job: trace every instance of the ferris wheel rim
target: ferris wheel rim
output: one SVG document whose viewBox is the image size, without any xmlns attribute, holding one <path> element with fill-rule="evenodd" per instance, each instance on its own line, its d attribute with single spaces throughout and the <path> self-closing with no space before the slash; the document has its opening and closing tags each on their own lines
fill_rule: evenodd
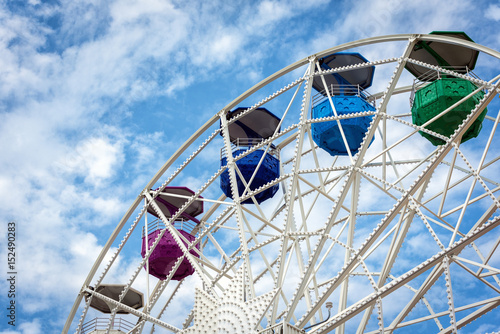
<svg viewBox="0 0 500 334">
<path fill-rule="evenodd" d="M 283 68 L 269 76 L 253 86 L 228 104 L 208 120 L 185 141 L 164 164 L 142 190 L 124 215 L 101 251 L 83 285 L 82 289 L 89 285 L 102 261 L 121 230 L 143 200 L 144 196 L 151 188 L 192 144 L 220 119 L 221 115 L 228 112 L 235 107 L 242 101 L 270 83 L 294 70 L 303 66 L 310 62 L 312 58 L 317 59 L 329 54 L 346 50 L 358 47 L 381 43 L 400 41 L 410 41 L 415 40 L 436 41 L 460 45 L 476 50 L 500 59 L 500 53 L 487 47 L 471 42 L 446 36 L 441 36 L 425 34 L 399 34 L 397 35 L 389 35 L 377 37 L 372 37 L 342 44 L 311 55 Z M 78 307 L 83 297 L 83 289 L 78 296 L 67 320 L 62 333 L 67 333 L 75 315 Z"/>
</svg>

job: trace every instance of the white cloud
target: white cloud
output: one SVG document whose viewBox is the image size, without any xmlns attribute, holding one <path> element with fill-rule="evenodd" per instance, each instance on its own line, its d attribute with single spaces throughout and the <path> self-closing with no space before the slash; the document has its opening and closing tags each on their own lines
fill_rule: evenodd
<svg viewBox="0 0 500 334">
<path fill-rule="evenodd" d="M 89 138 L 79 145 L 76 148 L 71 154 L 75 154 L 68 158 L 64 157 L 61 163 L 72 172 L 84 177 L 86 182 L 94 186 L 99 186 L 105 180 L 113 177 L 116 172 L 116 167 L 123 162 L 122 142 L 110 143 L 108 138 Z"/>
<path fill-rule="evenodd" d="M 2 76 L 0 83 L 0 96 L 2 100 L 6 98 L 24 98 L 36 96 L 37 92 L 46 91 L 46 86 L 43 85 L 43 79 L 46 74 L 46 70 L 51 68 L 51 63 L 54 57 L 51 55 L 37 54 L 36 49 L 42 46 L 45 41 L 43 34 L 43 29 L 38 29 L 29 19 L 22 17 L 13 15 L 0 11 L 0 18 L 2 21 L 2 27 L 0 27 L 0 49 L 2 52 L 2 57 L 0 57 L 0 73 Z"/>
<path fill-rule="evenodd" d="M 170 3 L 165 1 L 151 0 L 147 0 L 139 2 L 132 0 L 124 0 L 112 3 L 111 8 L 111 15 L 113 18 L 113 24 L 118 25 L 122 25 L 132 23 L 141 24 L 142 19 L 149 22 L 155 18 L 160 13 L 175 12 L 174 6 Z"/>
<path fill-rule="evenodd" d="M 484 324 L 482 325 L 481 325 L 470 334 L 490 333 L 494 334 L 498 328 L 497 326 L 490 324 Z"/>
<path fill-rule="evenodd" d="M 372 1 L 364 0 L 351 3 L 351 8 L 329 26 L 324 26 L 322 30 L 308 42 L 306 46 L 298 45 L 302 48 L 314 52 L 320 51 L 344 43 L 364 38 L 386 35 L 406 33 L 421 33 L 426 34 L 436 30 L 464 30 L 470 25 L 472 17 L 470 13 L 472 5 L 469 0 L 451 1 L 445 1 L 436 6 L 434 2 L 429 0 L 414 3 L 398 0 L 387 1 L 381 0 Z M 295 52 L 301 57 L 305 56 L 300 49 Z"/>
<path fill-rule="evenodd" d="M 44 333 L 41 326 L 40 319 L 36 318 L 29 322 L 16 320 L 16 326 L 11 329 L 1 330 L 0 334 L 35 334 Z"/>
<path fill-rule="evenodd" d="M 242 43 L 242 36 L 232 33 L 234 34 L 224 34 L 216 39 L 213 43 L 210 48 L 210 53 L 213 58 L 218 62 L 222 62 L 223 60 L 227 59 L 228 55 L 233 54 L 235 49 L 239 49 Z"/>
<path fill-rule="evenodd" d="M 142 168 L 148 164 L 151 161 L 155 159 L 157 152 L 157 148 L 166 140 L 161 132 L 153 132 L 155 133 L 148 134 L 144 136 L 136 136 L 132 142 L 131 147 L 136 153 L 134 160 L 137 168 Z"/>
<path fill-rule="evenodd" d="M 492 4 L 490 4 L 486 10 L 485 13 L 485 17 L 496 21 L 500 21 L 500 6 Z"/>
</svg>

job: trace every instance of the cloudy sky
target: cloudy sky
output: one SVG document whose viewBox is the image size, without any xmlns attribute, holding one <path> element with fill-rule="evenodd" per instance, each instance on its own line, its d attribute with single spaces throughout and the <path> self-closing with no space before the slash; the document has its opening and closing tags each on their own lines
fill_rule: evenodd
<svg viewBox="0 0 500 334">
<path fill-rule="evenodd" d="M 478 43 L 500 51 L 500 1 L 442 0 L 437 7 L 434 0 L 416 1 L 388 0 L 328 1 L 269 0 L 264 1 L 94 0 L 0 0 L 0 198 L 1 244 L 5 246 L 7 222 L 14 221 L 17 225 L 18 310 L 16 327 L 7 326 L 5 319 L 0 321 L 0 333 L 59 333 L 79 289 L 95 258 L 119 219 L 147 182 L 182 142 L 218 110 L 254 84 L 285 66 L 305 56 L 345 42 L 373 36 L 401 33 L 427 33 L 434 30 L 463 30 Z M 6 304 L 6 282 L 1 279 L 1 308 Z M 6 247 L 1 247 L 2 271 L 5 271 Z"/>
</svg>

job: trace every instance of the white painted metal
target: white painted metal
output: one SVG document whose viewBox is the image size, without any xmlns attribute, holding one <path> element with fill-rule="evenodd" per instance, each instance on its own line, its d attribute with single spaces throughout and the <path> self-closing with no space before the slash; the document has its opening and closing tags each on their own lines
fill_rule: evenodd
<svg viewBox="0 0 500 334">
<path fill-rule="evenodd" d="M 249 333 L 349 333 L 391 333 L 429 326 L 431 332 L 453 333 L 489 312 L 495 312 L 500 303 L 499 232 L 500 152 L 493 143 L 498 142 L 497 127 L 500 117 L 498 72 L 480 80 L 443 69 L 442 73 L 471 81 L 487 94 L 449 139 L 411 122 L 409 108 L 403 110 L 398 99 L 412 90 L 403 76 L 405 63 L 412 62 L 435 70 L 439 68 L 407 58 L 413 47 L 420 40 L 457 44 L 477 50 L 500 61 L 500 53 L 474 43 L 437 35 L 392 35 L 346 43 L 302 59 L 263 80 L 216 113 L 180 147 L 147 185 L 118 224 L 90 272 L 69 314 L 63 334 L 74 328 L 78 334 L 87 315 L 91 298 L 100 298 L 116 306 L 109 318 L 108 333 L 112 331 L 112 322 L 118 309 L 129 311 L 136 324 L 131 333 L 155 332 L 156 328 L 175 333 L 216 333 L 224 321 L 236 328 L 249 328 L 257 324 Z M 326 75 L 366 66 L 392 67 L 392 76 L 384 78 L 387 89 L 373 95 L 377 108 L 375 112 L 361 111 L 357 114 L 338 115 L 328 93 L 334 116 L 311 121 L 311 109 L 314 105 L 313 77 Z M 237 157 L 227 153 L 227 167 L 205 161 L 204 150 L 217 152 L 222 147 L 231 152 L 228 126 L 262 105 L 282 118 L 280 131 Z M 118 301 L 92 291 L 92 287 L 113 276 L 111 269 L 119 270 L 116 259 L 135 251 L 128 247 L 139 234 L 134 228 L 144 221 L 147 228 L 147 207 L 154 209 L 166 227 L 129 278 Z M 342 140 L 347 147 L 343 118 L 374 116 L 358 154 L 332 158 L 312 141 L 311 128 L 312 123 L 331 121 L 340 125 Z M 235 181 L 243 174 L 235 163 L 255 150 L 270 151 L 272 144 L 281 153 L 280 177 L 256 190 L 245 184 L 245 191 L 240 195 Z M 398 58 L 386 58 L 359 65 L 315 72 L 318 59 L 335 52 L 407 42 Z M 180 185 L 197 167 L 211 175 L 204 184 L 200 183 L 193 196 L 178 196 L 186 199 L 185 205 L 168 220 L 153 200 L 167 185 Z M 164 233 L 170 233 L 184 255 L 178 259 L 166 280 L 160 281 L 146 277 L 143 267 Z M 194 201 L 203 201 L 206 210 L 194 232 L 196 240 L 190 244 L 171 224 Z M 143 311 L 127 308 L 119 301 L 132 286 L 144 286 L 149 298 Z M 460 138 L 487 106 L 489 110 L 481 136 L 461 145 Z M 455 281 L 464 275 L 487 293 L 466 303 L 460 298 L 468 290 Z M 184 258 L 195 268 L 195 274 L 178 283 L 171 280 Z M 259 205 L 254 197 L 258 192 L 278 184 L 281 188 L 273 199 Z M 228 168 L 233 200 L 226 198 L 218 188 L 219 177 Z M 435 148 L 419 135 L 418 131 L 430 133 L 446 141 L 442 146 Z M 269 87 L 287 80 L 297 68 L 305 74 L 278 90 Z M 253 105 L 235 118 L 227 120 L 227 112 L 246 103 Z M 436 304 L 436 291 L 441 287 L 448 305 L 445 310 Z M 231 304 L 227 295 L 255 308 L 247 312 Z M 335 301 L 337 312 L 327 319 L 325 315 L 326 301 Z M 249 315 L 251 325 L 234 322 L 229 314 L 236 314 L 242 319 Z M 106 256 L 110 259 L 99 278 L 93 277 Z M 395 295 L 399 301 L 396 314 L 387 304 Z M 83 313 L 78 323 L 72 323 L 79 306 Z M 412 244 L 428 247 L 416 253 Z M 220 325 L 207 326 L 215 323 L 211 313 L 216 314 Z M 150 293 L 149 280 L 157 283 Z M 173 166 L 180 166 L 172 173 L 166 174 Z M 240 204 L 250 198 L 254 204 Z M 303 102 L 295 100 L 303 92 Z M 441 317 L 449 317 L 449 327 Z M 194 293 L 195 284 L 201 292 Z M 451 112 L 450 106 L 442 114 Z"/>
</svg>

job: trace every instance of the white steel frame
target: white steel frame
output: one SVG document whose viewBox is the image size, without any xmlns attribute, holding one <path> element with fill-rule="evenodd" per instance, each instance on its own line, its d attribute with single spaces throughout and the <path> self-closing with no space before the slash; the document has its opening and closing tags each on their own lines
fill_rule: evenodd
<svg viewBox="0 0 500 334">
<path fill-rule="evenodd" d="M 204 291 L 217 300 L 224 295 L 227 285 L 241 265 L 245 267 L 246 298 L 250 300 L 260 296 L 261 281 L 270 280 L 268 291 L 279 291 L 264 315 L 265 320 L 255 333 L 274 333 L 270 326 L 281 326 L 291 333 L 298 333 L 307 327 L 307 333 L 349 332 L 347 326 L 358 333 L 389 333 L 427 322 L 435 323 L 435 333 L 453 333 L 500 305 L 500 269 L 498 265 L 500 237 L 499 199 L 500 179 L 487 172 L 499 167 L 500 156 L 493 144 L 500 117 L 499 110 L 491 110 L 485 121 L 489 123 L 477 158 L 461 146 L 460 141 L 464 133 L 500 91 L 500 74 L 484 81 L 407 58 L 416 42 L 423 40 L 455 44 L 470 48 L 500 60 L 500 53 L 475 43 L 444 36 L 407 34 L 369 38 L 327 49 L 288 66 L 260 82 L 219 111 L 189 138 L 172 156 L 145 187 L 116 227 L 88 275 L 69 314 L 62 333 L 68 333 L 70 328 L 81 331 L 92 298 L 101 298 L 114 306 L 106 333 L 110 332 L 117 309 L 126 310 L 137 317 L 137 324 L 129 333 L 154 332 L 157 327 L 177 334 L 193 325 L 195 311 L 187 310 L 183 324 L 174 325 L 162 317 L 175 300 L 183 282 L 170 281 L 174 272 L 184 258 L 190 262 Z M 318 59 L 329 54 L 366 46 L 407 41 L 400 56 L 354 66 L 395 66 L 385 91 L 371 95 L 376 101 L 376 110 L 338 116 L 328 90 L 326 90 L 335 116 L 311 120 L 312 77 L 326 75 L 351 69 L 353 66 L 322 71 L 317 64 Z M 165 217 L 153 199 L 166 187 L 174 183 L 205 148 L 216 145 L 216 138 L 222 135 L 225 152 L 232 152 L 228 129 L 229 124 L 258 108 L 290 94 L 290 98 L 279 115 L 284 121 L 295 107 L 300 91 L 304 94 L 298 119 L 237 157 L 227 155 L 227 166 L 218 169 L 170 220 Z M 406 62 L 411 62 L 470 81 L 487 94 L 450 138 L 435 133 L 422 126 L 413 125 L 405 112 L 389 112 L 392 96 L 409 93 L 410 87 L 399 84 Z M 170 232 L 184 253 L 166 280 L 158 281 L 151 292 L 147 278 L 147 303 L 142 311 L 131 309 L 121 303 L 94 292 L 90 287 L 101 283 L 138 226 L 147 222 L 146 207 L 152 207 L 166 226 L 126 284 L 121 298 L 135 282 L 162 235 Z M 312 140 L 311 123 L 337 121 L 345 146 L 347 141 L 340 121 L 346 117 L 373 116 L 372 121 L 358 153 L 342 158 L 324 159 L 321 150 Z M 281 176 L 258 190 L 247 188 L 240 198 L 236 188 L 236 179 L 242 176 L 236 161 L 256 150 L 269 151 L 272 143 L 278 151 L 293 151 L 292 157 L 281 162 Z M 171 224 L 188 205 L 201 199 L 208 208 L 201 219 L 202 225 L 192 232 L 198 237 L 190 244 Z M 227 112 L 301 67 L 305 74 L 231 120 L 226 119 Z M 397 254 L 407 250 L 410 229 L 418 223 L 426 237 L 432 237 L 436 251 L 429 257 L 401 259 Z M 418 131 L 427 132 L 446 141 L 444 145 L 427 149 L 415 160 L 398 156 L 398 149 L 420 137 Z M 496 295 L 464 304 L 460 299 L 462 287 L 455 282 L 458 269 Z M 234 200 L 207 195 L 226 167 L 229 172 Z M 383 194 L 391 204 L 388 208 L 375 210 L 358 199 L 368 186 L 377 194 Z M 280 185 L 279 201 L 271 209 L 257 203 L 253 195 L 276 184 Z M 412 297 L 401 303 L 398 314 L 391 317 L 386 301 L 403 290 L 411 291 Z M 437 311 L 432 297 L 432 286 L 444 286 L 448 309 Z M 327 218 L 319 228 L 312 228 L 309 223 L 323 202 L 331 203 Z M 234 232 L 239 241 L 239 247 L 227 248 L 214 234 L 218 231 Z M 370 288 L 360 296 L 350 288 L 360 277 Z M 459 203 L 450 207 L 449 200 L 463 186 L 466 196 Z M 336 310 L 328 320 L 324 313 L 324 303 L 335 300 Z M 391 139 L 387 131 L 399 126 L 407 131 L 398 139 Z M 203 136 L 206 140 L 181 164 L 180 159 Z M 217 264 L 203 253 L 206 247 L 218 252 L 220 260 Z M 427 314 L 406 318 L 423 301 Z M 111 258 L 99 277 L 94 276 L 108 253 Z M 381 139 L 379 148 L 369 147 L 374 135 Z M 477 203 L 489 203 L 488 208 L 478 213 Z M 369 232 L 357 225 L 370 219 Z M 444 182 L 436 176 L 443 168 L 447 169 Z M 83 309 L 79 322 L 72 323 L 79 308 Z M 160 179 L 166 179 L 156 191 L 151 190 Z M 377 318 L 377 326 L 370 326 L 370 318 Z M 165 173 L 176 165 L 180 165 L 171 175 Z M 240 204 L 249 197 L 255 204 Z M 223 126 L 207 135 L 219 122 Z M 441 113 L 447 113 L 464 99 Z M 448 317 L 449 326 L 443 323 L 443 317 Z M 120 244 L 114 244 L 118 236 L 122 237 Z M 82 304 L 84 295 L 91 296 Z M 113 244 L 117 251 L 109 253 Z M 201 257 L 192 256 L 191 249 Z M 201 251 L 193 246 L 200 243 Z"/>
</svg>

